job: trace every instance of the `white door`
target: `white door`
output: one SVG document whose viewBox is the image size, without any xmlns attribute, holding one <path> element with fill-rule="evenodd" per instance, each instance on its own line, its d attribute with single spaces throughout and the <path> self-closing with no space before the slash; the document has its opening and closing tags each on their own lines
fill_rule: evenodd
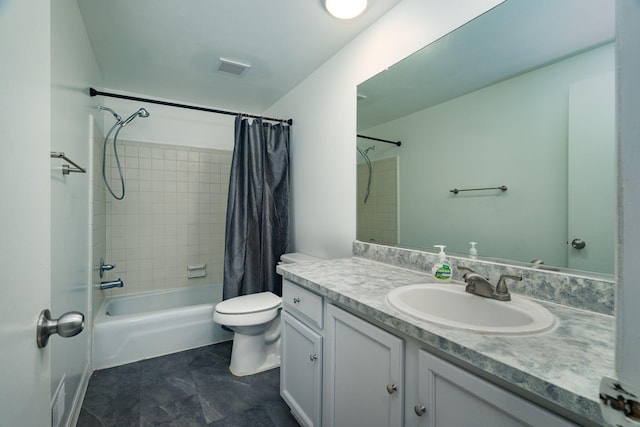
<svg viewBox="0 0 640 427">
<path fill-rule="evenodd" d="M 48 307 L 50 300 L 50 158 L 50 3 L 33 0 L 0 0 L 0 143 L 3 164 L 0 168 L 0 315 L 0 426 L 15 426 L 45 427 L 51 425 L 50 404 L 50 353 L 48 348 L 38 349 L 36 343 L 36 323 L 40 311 Z"/>
<path fill-rule="evenodd" d="M 568 192 L 568 267 L 572 269 L 594 271 L 613 274 L 615 246 L 616 184 L 615 161 L 615 87 L 613 73 L 579 82 L 571 86 L 569 99 Z"/>
</svg>

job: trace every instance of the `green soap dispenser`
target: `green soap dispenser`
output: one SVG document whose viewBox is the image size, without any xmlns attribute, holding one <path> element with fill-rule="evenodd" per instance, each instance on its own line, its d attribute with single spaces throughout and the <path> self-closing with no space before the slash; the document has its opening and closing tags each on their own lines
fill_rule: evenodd
<svg viewBox="0 0 640 427">
<path fill-rule="evenodd" d="M 440 248 L 440 252 L 438 254 L 438 261 L 432 269 L 432 273 L 435 279 L 439 282 L 450 282 L 452 277 L 452 272 L 445 253 L 444 250 L 447 247 L 444 245 L 433 245 L 437 248 Z"/>
</svg>

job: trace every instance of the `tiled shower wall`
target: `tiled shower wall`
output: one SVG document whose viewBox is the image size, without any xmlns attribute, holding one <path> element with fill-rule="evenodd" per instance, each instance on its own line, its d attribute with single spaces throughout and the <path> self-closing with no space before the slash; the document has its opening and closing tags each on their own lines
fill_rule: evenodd
<svg viewBox="0 0 640 427">
<path fill-rule="evenodd" d="M 372 161 L 372 177 L 369 197 L 366 204 L 364 203 L 369 171 L 366 164 L 359 164 L 357 168 L 357 239 L 363 242 L 369 242 L 383 244 L 397 244 L 398 226 L 398 157 Z"/>
<path fill-rule="evenodd" d="M 132 294 L 177 288 L 201 284 L 222 282 L 227 195 L 232 151 L 154 144 L 130 141 L 118 141 L 118 150 L 125 177 L 126 194 L 124 200 L 116 200 L 107 192 L 106 212 L 107 262 L 116 264 L 116 268 L 108 274 L 108 279 L 122 278 L 126 287 L 109 291 L 110 295 Z M 108 174 L 112 188 L 118 196 L 121 192 L 115 160 L 111 149 Z M 206 264 L 207 277 L 187 279 L 187 265 Z"/>
</svg>

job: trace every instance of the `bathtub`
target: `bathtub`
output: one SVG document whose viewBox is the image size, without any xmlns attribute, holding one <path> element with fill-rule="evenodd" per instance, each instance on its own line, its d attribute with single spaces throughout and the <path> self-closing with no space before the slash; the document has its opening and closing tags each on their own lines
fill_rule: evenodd
<svg viewBox="0 0 640 427">
<path fill-rule="evenodd" d="M 96 317 L 93 332 L 93 347 L 92 362 L 94 370 L 116 366 L 144 359 L 233 339 L 233 333 L 224 330 L 213 319 L 214 305 L 222 299 L 222 285 L 220 284 L 118 297 L 109 297 L 105 299 Z"/>
</svg>

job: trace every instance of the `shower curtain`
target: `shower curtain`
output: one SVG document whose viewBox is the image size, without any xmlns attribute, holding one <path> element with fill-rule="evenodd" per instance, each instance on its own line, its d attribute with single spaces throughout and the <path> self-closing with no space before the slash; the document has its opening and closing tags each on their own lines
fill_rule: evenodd
<svg viewBox="0 0 640 427">
<path fill-rule="evenodd" d="M 235 145 L 232 159 L 226 221 L 223 299 L 265 291 L 269 291 L 281 296 L 282 292 L 282 279 L 276 272 L 276 265 L 281 255 L 286 252 L 289 238 L 288 210 L 289 200 L 289 136 L 290 130 L 289 125 L 264 123 L 261 119 L 250 120 L 239 116 L 235 121 Z"/>
</svg>

